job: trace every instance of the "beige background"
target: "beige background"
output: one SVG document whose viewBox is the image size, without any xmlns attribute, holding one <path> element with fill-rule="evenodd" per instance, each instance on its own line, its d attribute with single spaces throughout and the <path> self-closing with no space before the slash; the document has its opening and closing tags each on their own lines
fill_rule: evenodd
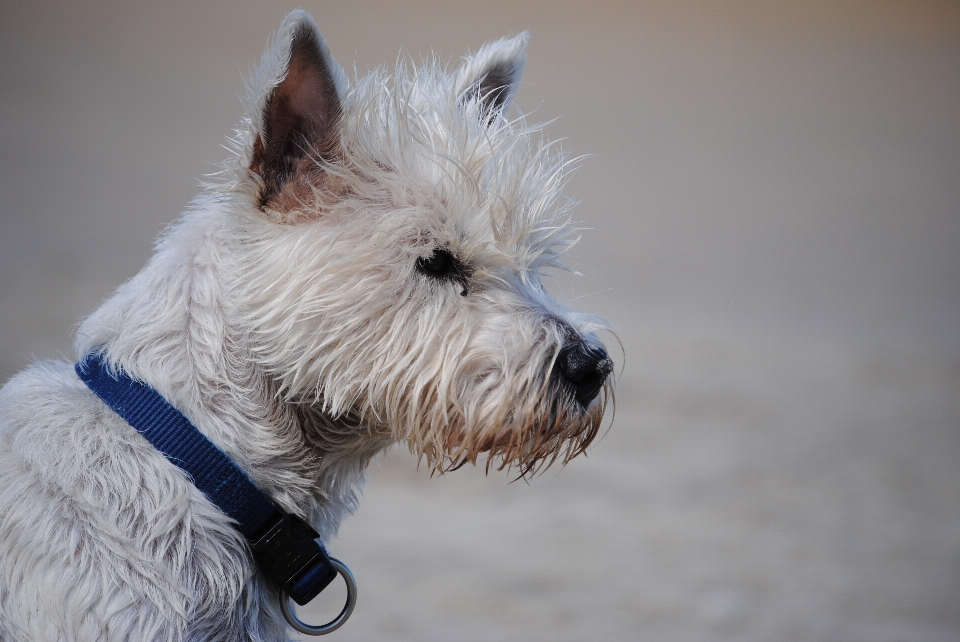
<svg viewBox="0 0 960 642">
<path fill-rule="evenodd" d="M 433 50 L 448 60 L 503 34 L 531 30 L 530 58 L 518 102 L 542 121 L 575 154 L 592 154 L 569 187 L 588 232 L 573 262 L 584 276 L 558 279 L 557 289 L 576 307 L 601 313 L 618 326 L 625 350 L 616 420 L 587 456 L 527 484 L 470 470 L 431 480 L 400 450 L 372 471 L 361 508 L 328 546 L 354 569 L 362 589 L 357 614 L 335 637 L 345 640 L 802 640 L 883 642 L 960 640 L 960 5 L 955 2 L 594 2 L 356 3 L 307 1 L 333 51 L 349 72 Z M 197 191 L 197 179 L 226 154 L 219 146 L 238 118 L 243 77 L 292 3 L 282 2 L 0 2 L 0 381 L 34 359 L 69 355 L 73 325 L 146 261 L 153 240 Z"/>
</svg>

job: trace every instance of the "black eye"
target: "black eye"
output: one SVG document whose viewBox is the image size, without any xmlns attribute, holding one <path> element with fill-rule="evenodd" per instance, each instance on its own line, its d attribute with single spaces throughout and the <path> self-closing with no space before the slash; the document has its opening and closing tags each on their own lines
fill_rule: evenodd
<svg viewBox="0 0 960 642">
<path fill-rule="evenodd" d="M 468 292 L 468 280 L 473 272 L 446 249 L 436 248 L 429 257 L 421 257 L 417 259 L 416 267 L 421 273 L 440 280 L 449 280 L 457 282 L 462 286 L 461 296 L 466 296 Z"/>
<path fill-rule="evenodd" d="M 422 257 L 417 260 L 417 268 L 422 272 L 438 278 L 445 278 L 452 275 L 456 267 L 457 261 L 449 251 L 438 248 L 433 251 L 432 256 L 426 257 Z"/>
</svg>

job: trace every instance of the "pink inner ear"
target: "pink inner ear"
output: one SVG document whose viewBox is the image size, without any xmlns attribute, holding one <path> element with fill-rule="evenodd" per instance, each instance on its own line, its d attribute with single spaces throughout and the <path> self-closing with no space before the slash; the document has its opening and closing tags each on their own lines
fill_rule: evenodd
<svg viewBox="0 0 960 642">
<path fill-rule="evenodd" d="M 275 91 L 275 97 L 283 96 L 287 102 L 287 109 L 307 124 L 309 133 L 323 137 L 340 112 L 339 101 L 331 74 L 322 58 L 318 61 L 310 59 L 312 54 L 319 56 L 319 52 L 304 51 L 302 46 L 293 50 L 287 75 Z M 321 62 L 320 67 L 315 62 Z"/>
<path fill-rule="evenodd" d="M 260 197 L 260 206 L 264 205 L 279 193 L 296 172 L 299 160 L 307 154 L 315 152 L 326 158 L 334 156 L 337 140 L 336 129 L 340 114 L 340 104 L 332 74 L 322 52 L 318 34 L 304 24 L 293 38 L 286 75 L 267 100 L 264 109 L 261 134 L 255 141 L 250 168 L 264 180 L 264 187 Z"/>
</svg>

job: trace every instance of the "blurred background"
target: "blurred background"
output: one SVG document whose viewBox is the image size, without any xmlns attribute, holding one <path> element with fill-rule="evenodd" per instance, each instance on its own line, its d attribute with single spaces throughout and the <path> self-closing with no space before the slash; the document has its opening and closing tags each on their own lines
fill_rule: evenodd
<svg viewBox="0 0 960 642">
<path fill-rule="evenodd" d="M 570 640 L 915 642 L 960 640 L 960 3 L 952 2 L 335 2 L 304 0 L 348 73 L 433 51 L 451 62 L 490 39 L 530 29 L 529 62 L 517 101 L 574 153 L 590 155 L 569 186 L 586 234 L 571 260 L 582 276 L 561 276 L 553 286 L 573 307 L 602 314 L 618 327 L 624 355 L 608 336 L 620 372 L 617 414 L 608 433 L 583 457 L 527 483 L 471 469 L 432 479 L 400 448 L 372 468 L 361 507 L 328 548 L 353 568 L 361 587 L 358 612 L 334 637 L 344 640 Z M 0 1 L 0 380 L 5 381 L 32 360 L 70 355 L 74 325 L 148 260 L 153 240 L 198 191 L 198 180 L 227 154 L 220 146 L 239 118 L 242 79 L 293 2 L 18 2 Z M 325 604 L 300 611 L 315 620 L 338 609 L 335 590 Z"/>
</svg>

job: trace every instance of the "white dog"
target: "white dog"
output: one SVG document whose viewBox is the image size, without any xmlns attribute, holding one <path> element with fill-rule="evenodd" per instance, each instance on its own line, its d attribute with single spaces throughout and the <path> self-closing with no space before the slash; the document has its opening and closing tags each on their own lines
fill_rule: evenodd
<svg viewBox="0 0 960 642">
<path fill-rule="evenodd" d="M 226 460 L 232 473 L 286 513 L 301 517 L 328 541 L 352 507 L 367 464 L 378 452 L 401 440 L 439 473 L 484 457 L 487 465 L 527 474 L 582 452 L 595 437 L 612 389 L 610 360 L 594 334 L 604 322 L 568 311 L 545 291 L 540 276 L 571 244 L 565 201 L 559 197 L 568 166 L 536 128 L 505 116 L 525 64 L 526 34 L 488 44 L 451 74 L 434 63 L 400 66 L 392 76 L 381 69 L 350 84 L 308 14 L 297 11 L 286 18 L 249 85 L 247 112 L 222 175 L 162 237 L 149 264 L 81 324 L 76 343 L 79 365 L 58 362 L 33 365 L 0 390 L 0 637 L 4 642 L 106 640 L 272 641 L 288 639 L 278 588 L 240 519 L 217 499 L 234 486 L 209 490 L 182 455 L 170 455 L 129 415 L 130 403 L 112 400 L 97 385 L 131 383 L 162 399 Z"/>
</svg>

